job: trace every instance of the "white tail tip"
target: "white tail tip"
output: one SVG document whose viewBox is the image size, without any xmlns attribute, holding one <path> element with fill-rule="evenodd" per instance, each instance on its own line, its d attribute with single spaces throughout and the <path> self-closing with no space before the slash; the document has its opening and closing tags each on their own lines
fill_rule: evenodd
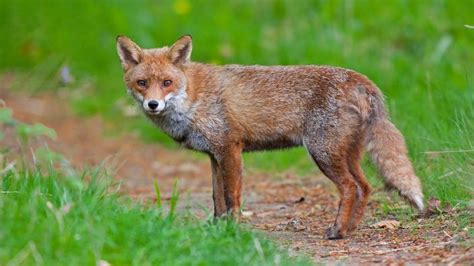
<svg viewBox="0 0 474 266">
<path fill-rule="evenodd" d="M 420 211 L 422 212 L 424 209 L 424 205 L 422 197 L 418 195 L 417 195 L 413 197 L 413 201 L 416 206 L 419 210 Z"/>
</svg>

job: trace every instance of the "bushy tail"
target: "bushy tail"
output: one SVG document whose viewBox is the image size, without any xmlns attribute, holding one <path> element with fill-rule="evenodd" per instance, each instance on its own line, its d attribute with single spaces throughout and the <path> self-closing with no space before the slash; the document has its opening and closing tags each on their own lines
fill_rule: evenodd
<svg viewBox="0 0 474 266">
<path fill-rule="evenodd" d="M 369 122 L 368 132 L 366 140 L 366 148 L 372 159 L 383 176 L 385 182 L 388 187 L 397 189 L 400 193 L 400 195 L 408 199 L 411 204 L 415 206 L 422 212 L 424 208 L 423 201 L 423 196 L 420 181 L 416 175 L 407 154 L 407 150 L 404 139 L 399 131 L 387 118 L 382 100 L 378 97 L 372 101 L 372 116 Z"/>
</svg>

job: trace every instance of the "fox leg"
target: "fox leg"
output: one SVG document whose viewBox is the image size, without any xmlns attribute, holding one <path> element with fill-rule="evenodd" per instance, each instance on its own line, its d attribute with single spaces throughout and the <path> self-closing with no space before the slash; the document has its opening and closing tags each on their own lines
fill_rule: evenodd
<svg viewBox="0 0 474 266">
<path fill-rule="evenodd" d="M 224 194 L 224 183 L 223 176 L 216 160 L 211 154 L 210 156 L 212 172 L 213 197 L 214 207 L 214 217 L 217 218 L 222 216 L 226 214 L 226 206 Z"/>
<path fill-rule="evenodd" d="M 227 213 L 237 220 L 239 219 L 240 215 L 241 196 L 242 178 L 242 146 L 234 144 L 229 146 L 225 148 L 220 160 L 218 162 L 219 170 L 222 174 L 223 181 L 224 185 L 224 196 Z"/>
<path fill-rule="evenodd" d="M 348 233 L 354 231 L 360 223 L 363 217 L 368 202 L 369 196 L 372 190 L 369 183 L 368 183 L 362 170 L 359 163 L 362 156 L 363 148 L 362 143 L 360 140 L 358 143 L 354 143 L 352 147 L 349 152 L 348 161 L 349 170 L 357 184 L 356 202 L 351 221 L 348 229 Z"/>
<path fill-rule="evenodd" d="M 347 233 L 349 224 L 351 222 L 351 218 L 354 205 L 356 201 L 356 195 L 357 185 L 347 168 L 346 164 L 341 162 L 334 158 L 328 163 L 317 153 L 312 152 L 311 155 L 316 162 L 323 173 L 335 183 L 339 192 L 341 198 L 339 204 L 338 213 L 334 225 L 329 228 L 326 232 L 326 238 L 331 239 L 339 239 L 344 238 Z"/>
<path fill-rule="evenodd" d="M 334 225 L 329 228 L 326 232 L 326 238 L 331 239 L 339 239 L 344 237 L 347 233 L 353 214 L 353 210 L 356 205 L 357 198 L 358 184 L 352 174 L 348 162 L 351 145 L 357 137 L 359 120 L 349 114 L 334 114 L 330 116 L 330 123 L 326 120 L 319 120 L 320 115 L 317 111 L 312 121 L 308 121 L 308 126 L 303 139 L 303 143 L 307 150 L 324 175 L 334 182 L 339 192 L 340 196 L 339 208 Z M 331 114 L 324 114 L 328 116 Z"/>
</svg>

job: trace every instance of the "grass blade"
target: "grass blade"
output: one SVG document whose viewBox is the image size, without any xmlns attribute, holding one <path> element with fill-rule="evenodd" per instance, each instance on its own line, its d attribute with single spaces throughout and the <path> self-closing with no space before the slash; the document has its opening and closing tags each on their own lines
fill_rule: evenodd
<svg viewBox="0 0 474 266">
<path fill-rule="evenodd" d="M 162 208 L 162 202 L 160 189 L 157 181 L 155 179 L 154 183 L 154 187 L 156 198 L 156 204 L 158 209 L 161 210 Z"/>
<path fill-rule="evenodd" d="M 171 197 L 170 202 L 170 209 L 168 217 L 174 217 L 175 212 L 177 204 L 179 197 L 179 193 L 177 188 L 178 184 L 178 180 L 176 179 L 174 183 Z"/>
</svg>

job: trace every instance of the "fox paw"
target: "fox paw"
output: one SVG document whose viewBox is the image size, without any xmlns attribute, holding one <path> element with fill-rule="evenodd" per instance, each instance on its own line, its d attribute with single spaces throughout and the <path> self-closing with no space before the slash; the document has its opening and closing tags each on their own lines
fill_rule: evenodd
<svg viewBox="0 0 474 266">
<path fill-rule="evenodd" d="M 336 226 L 331 226 L 331 227 L 327 229 L 325 234 L 326 238 L 331 240 L 340 239 L 344 238 L 345 234 Z"/>
<path fill-rule="evenodd" d="M 214 220 L 224 220 L 228 218 L 228 213 L 224 211 L 225 212 L 215 212 L 214 215 Z"/>
</svg>

